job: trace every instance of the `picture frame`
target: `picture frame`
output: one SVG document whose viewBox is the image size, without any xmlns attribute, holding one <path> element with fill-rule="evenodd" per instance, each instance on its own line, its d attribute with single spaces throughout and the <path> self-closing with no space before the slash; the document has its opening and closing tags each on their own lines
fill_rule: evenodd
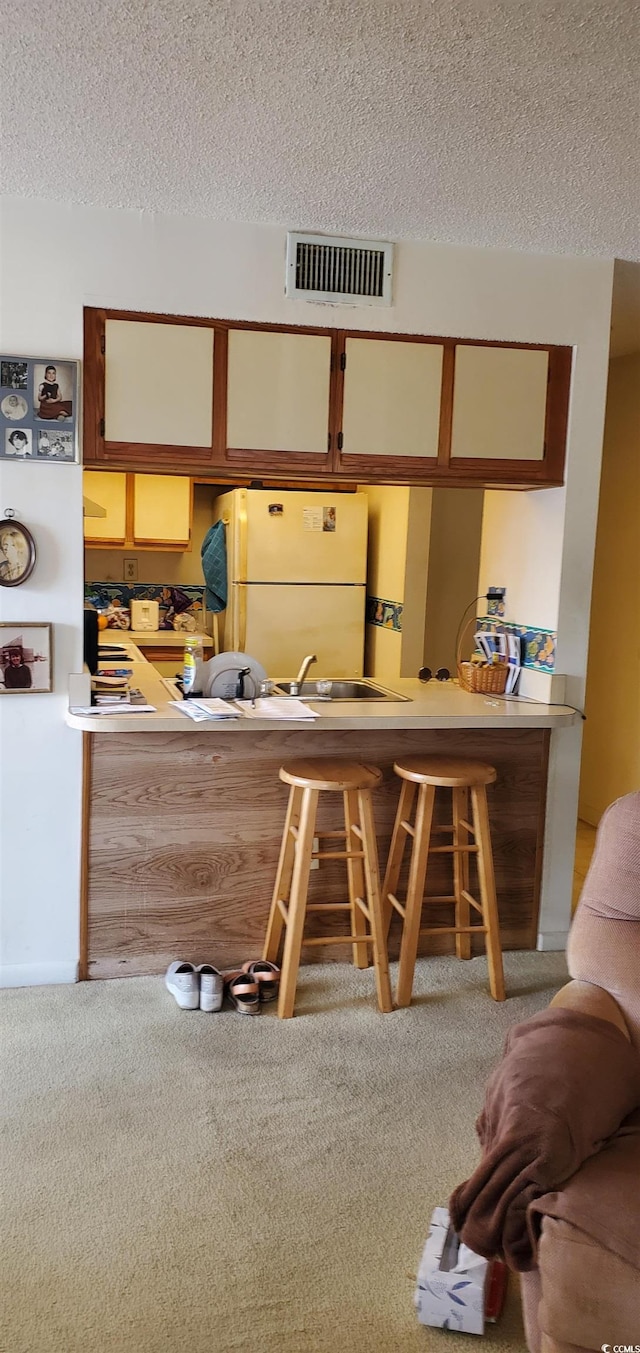
<svg viewBox="0 0 640 1353">
<path fill-rule="evenodd" d="M 50 693 L 53 688 L 52 624 L 48 622 L 0 622 L 0 695 L 37 694 Z"/>
<path fill-rule="evenodd" d="M 79 361 L 48 356 L 34 357 L 0 354 L 0 460 L 29 463 L 77 464 L 79 460 L 78 426 Z"/>
<path fill-rule="evenodd" d="M 17 587 L 26 581 L 33 571 L 36 560 L 36 547 L 34 539 L 29 530 L 8 512 L 0 521 L 0 587 Z"/>
</svg>

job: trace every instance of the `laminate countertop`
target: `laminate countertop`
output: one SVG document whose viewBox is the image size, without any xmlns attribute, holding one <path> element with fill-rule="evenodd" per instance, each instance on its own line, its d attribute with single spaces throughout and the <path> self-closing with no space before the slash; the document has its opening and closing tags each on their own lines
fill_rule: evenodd
<svg viewBox="0 0 640 1353">
<path fill-rule="evenodd" d="M 212 636 L 200 631 L 195 632 L 168 630 L 146 631 L 101 631 L 101 641 L 108 632 L 116 634 L 115 643 L 128 640 L 138 647 L 169 647 L 183 650 L 186 640 L 199 640 L 206 647 L 211 647 L 213 643 Z"/>
<path fill-rule="evenodd" d="M 221 722 L 193 722 L 170 703 L 177 697 L 168 681 L 131 645 L 131 656 L 126 664 L 133 669 L 132 683 L 156 710 L 152 713 L 77 714 L 67 710 L 66 721 L 71 728 L 98 734 L 121 733 L 164 733 L 205 734 L 209 736 L 236 737 L 268 730 L 308 730 L 312 732 L 368 729 L 557 728 L 575 723 L 581 716 L 570 706 L 545 704 L 529 700 L 467 693 L 454 681 L 421 683 L 415 679 L 401 678 L 393 681 L 393 690 L 404 697 L 404 701 L 304 701 L 320 714 L 314 721 L 243 718 Z"/>
</svg>

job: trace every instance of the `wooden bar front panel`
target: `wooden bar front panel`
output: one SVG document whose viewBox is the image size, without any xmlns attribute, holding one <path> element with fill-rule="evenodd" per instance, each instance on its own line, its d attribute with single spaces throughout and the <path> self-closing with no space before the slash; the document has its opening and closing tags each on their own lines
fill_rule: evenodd
<svg viewBox="0 0 640 1353">
<path fill-rule="evenodd" d="M 286 808 L 287 788 L 277 777 L 281 762 L 295 756 L 338 756 L 368 761 L 384 769 L 384 783 L 373 795 L 382 870 L 386 859 L 399 790 L 392 763 L 401 754 L 442 753 L 479 757 L 497 766 L 498 780 L 488 791 L 502 941 L 504 948 L 533 948 L 536 940 L 548 743 L 545 730 L 404 730 L 384 729 L 339 732 L 306 730 L 247 732 L 93 735 L 89 805 L 87 972 L 92 978 L 161 973 L 174 958 L 228 967 L 261 954 Z M 329 861 L 311 874 L 310 900 L 345 900 L 344 864 Z M 322 795 L 319 826 L 340 827 L 341 795 Z M 426 891 L 449 892 L 446 857 L 434 856 Z M 302 961 L 349 960 L 348 945 L 304 949 Z M 452 952 L 452 936 L 421 941 L 421 952 Z M 450 795 L 439 790 L 435 822 L 450 821 Z M 398 917 L 394 918 L 390 938 L 390 956 L 398 956 Z M 449 907 L 433 911 L 433 922 L 452 920 Z M 337 931 L 345 926 L 339 912 L 333 920 Z M 327 932 L 326 914 L 315 933 Z M 482 943 L 474 940 L 474 952 L 482 952 Z M 310 935 L 316 918 L 309 918 Z"/>
</svg>

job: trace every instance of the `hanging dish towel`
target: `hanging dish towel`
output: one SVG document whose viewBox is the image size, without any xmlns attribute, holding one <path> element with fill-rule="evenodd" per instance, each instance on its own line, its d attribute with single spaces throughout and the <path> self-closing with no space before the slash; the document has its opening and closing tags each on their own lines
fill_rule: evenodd
<svg viewBox="0 0 640 1353">
<path fill-rule="evenodd" d="M 225 610 L 227 605 L 227 573 L 225 524 L 220 519 L 209 529 L 202 543 L 201 554 L 203 573 L 206 584 L 206 605 L 208 610 L 215 613 Z"/>
</svg>

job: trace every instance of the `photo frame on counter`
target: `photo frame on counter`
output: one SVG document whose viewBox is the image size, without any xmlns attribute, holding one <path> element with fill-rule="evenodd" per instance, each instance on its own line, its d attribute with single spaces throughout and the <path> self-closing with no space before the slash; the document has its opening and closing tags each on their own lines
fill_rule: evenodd
<svg viewBox="0 0 640 1353">
<path fill-rule="evenodd" d="M 39 693 L 49 693 L 53 690 L 52 677 L 53 656 L 52 649 L 52 625 L 48 622 L 0 622 L 0 695 Z"/>
<path fill-rule="evenodd" d="M 78 420 L 79 362 L 50 356 L 32 357 L 0 354 L 0 460 L 18 462 L 66 464 L 79 462 Z"/>
</svg>

